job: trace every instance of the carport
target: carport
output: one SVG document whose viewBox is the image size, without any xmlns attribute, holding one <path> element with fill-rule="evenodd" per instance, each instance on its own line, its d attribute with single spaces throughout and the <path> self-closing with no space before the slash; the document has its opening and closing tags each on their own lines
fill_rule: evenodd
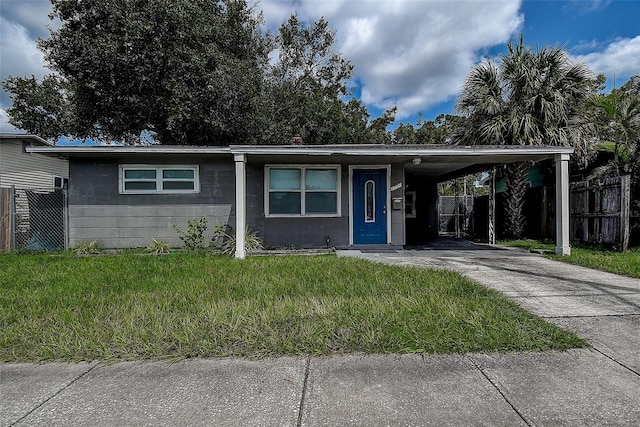
<svg viewBox="0 0 640 427">
<path fill-rule="evenodd" d="M 382 192 L 376 200 L 382 200 L 380 208 L 385 236 L 378 247 L 391 246 L 401 247 L 406 244 L 407 222 L 406 203 L 410 202 L 406 191 L 408 179 L 416 181 L 426 196 L 431 193 L 434 198 L 437 183 L 474 173 L 489 170 L 496 166 L 523 161 L 554 160 L 556 177 L 556 254 L 570 255 L 569 234 L 569 159 L 574 149 L 567 147 L 476 146 L 420 145 L 403 146 L 397 145 L 331 145 L 315 146 L 292 145 L 288 146 L 230 146 L 235 161 L 236 197 L 236 258 L 245 258 L 244 231 L 247 224 L 247 166 L 286 165 L 293 167 L 297 165 L 336 165 L 343 173 L 342 198 L 345 202 L 343 208 L 335 216 L 349 219 L 348 247 L 353 248 L 366 247 L 353 238 L 358 226 L 360 211 L 354 208 L 360 201 L 355 182 L 356 172 L 361 171 L 372 172 L 379 169 L 385 177 Z M 264 196 L 266 201 L 268 190 L 265 177 Z M 309 227 L 313 227 L 313 218 L 307 218 Z M 269 217 L 266 208 L 264 217 Z"/>
</svg>

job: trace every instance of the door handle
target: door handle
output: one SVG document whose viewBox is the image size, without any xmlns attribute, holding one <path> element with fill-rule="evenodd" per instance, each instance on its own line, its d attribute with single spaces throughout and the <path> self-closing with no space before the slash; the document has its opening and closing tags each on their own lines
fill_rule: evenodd
<svg viewBox="0 0 640 427">
<path fill-rule="evenodd" d="M 383 207 L 383 214 L 386 215 L 387 213 L 387 208 L 385 204 Z"/>
</svg>

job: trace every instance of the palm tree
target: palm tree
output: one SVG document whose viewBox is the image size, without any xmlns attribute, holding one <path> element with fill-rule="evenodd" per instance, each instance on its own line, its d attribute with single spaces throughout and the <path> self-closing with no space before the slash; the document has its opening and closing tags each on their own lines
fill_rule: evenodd
<svg viewBox="0 0 640 427">
<path fill-rule="evenodd" d="M 640 218 L 640 75 L 636 75 L 621 87 L 606 95 L 602 94 L 592 97 L 588 104 L 590 108 L 589 113 L 593 114 L 592 119 L 596 126 L 598 142 L 597 149 L 613 152 L 614 159 L 606 164 L 597 168 L 592 172 L 591 177 L 597 177 L 631 175 L 630 197 L 631 201 L 631 217 Z M 632 235 L 640 236 L 640 221 L 631 221 Z M 635 237 L 636 241 L 640 237 Z"/>
<path fill-rule="evenodd" d="M 498 61 L 487 60 L 477 65 L 468 76 L 456 104 L 456 110 L 464 116 L 467 124 L 456 136 L 456 143 L 467 145 L 517 145 L 530 146 L 537 145 L 574 146 L 579 156 L 586 151 L 588 128 L 577 118 L 580 108 L 594 86 L 591 72 L 587 66 L 581 63 L 574 63 L 563 48 L 556 45 L 534 49 L 525 46 L 522 35 L 518 43 L 508 42 L 507 53 L 500 56 Z M 506 231 L 510 238 L 521 238 L 524 231 L 525 219 L 523 210 L 526 187 L 526 175 L 530 165 L 526 163 L 514 163 L 506 169 L 507 192 L 506 203 Z"/>
<path fill-rule="evenodd" d="M 609 175 L 618 176 L 630 173 L 632 164 L 637 151 L 637 146 L 640 139 L 640 100 L 635 96 L 620 89 L 614 89 L 610 94 L 593 96 L 589 102 L 589 106 L 595 110 L 596 116 L 594 120 L 597 124 L 599 142 L 598 147 L 613 150 L 614 158 L 612 163 L 603 167 L 598 171 L 600 175 Z"/>
</svg>

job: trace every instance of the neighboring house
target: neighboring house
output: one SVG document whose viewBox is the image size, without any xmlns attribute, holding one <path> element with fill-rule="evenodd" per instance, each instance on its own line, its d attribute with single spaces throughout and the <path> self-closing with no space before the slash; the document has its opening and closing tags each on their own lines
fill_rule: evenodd
<svg viewBox="0 0 640 427">
<path fill-rule="evenodd" d="M 0 188 L 9 188 L 13 186 L 20 189 L 29 188 L 52 188 L 59 187 L 68 179 L 69 173 L 68 160 L 45 155 L 28 153 L 24 150 L 28 147 L 49 147 L 54 145 L 36 135 L 0 134 Z"/>
<path fill-rule="evenodd" d="M 0 252 L 18 248 L 35 249 L 64 249 L 64 199 L 61 192 L 53 192 L 53 188 L 61 188 L 67 182 L 69 174 L 68 159 L 53 156 L 25 152 L 28 147 L 52 147 L 51 143 L 35 135 L 0 134 Z"/>
<path fill-rule="evenodd" d="M 32 147 L 28 152 L 68 158 L 70 167 L 68 205 L 70 246 L 81 241 L 98 240 L 103 247 L 115 248 L 147 246 L 153 237 L 179 244 L 173 225 L 184 227 L 189 219 L 207 218 L 210 227 L 220 224 L 230 224 L 237 232 L 237 257 L 244 258 L 244 227 L 257 231 L 268 247 L 319 247 L 364 248 L 403 247 L 409 240 L 413 244 L 427 243 L 438 235 L 436 183 L 514 161 L 554 159 L 556 163 L 558 196 L 557 253 L 569 253 L 568 228 L 568 161 L 573 149 L 560 147 L 503 147 L 340 145 L 310 146 L 299 145 L 281 146 L 180 147 L 160 146 L 66 147 Z"/>
</svg>

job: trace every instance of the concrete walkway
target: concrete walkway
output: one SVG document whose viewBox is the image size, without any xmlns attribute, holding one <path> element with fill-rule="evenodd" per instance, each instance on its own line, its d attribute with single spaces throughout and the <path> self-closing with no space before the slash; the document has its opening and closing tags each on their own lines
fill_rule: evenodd
<svg viewBox="0 0 640 427">
<path fill-rule="evenodd" d="M 484 247 L 455 247 L 416 251 L 363 252 L 357 251 L 340 252 L 339 256 L 356 256 L 394 264 L 453 269 L 508 295 L 531 311 L 563 327 L 575 330 L 592 342 L 593 349 L 523 354 L 479 354 L 425 357 L 415 356 L 348 356 L 325 358 L 283 358 L 253 361 L 239 359 L 120 363 L 108 366 L 101 364 L 0 364 L 0 425 L 51 426 L 181 425 L 198 426 L 383 426 L 462 425 L 512 426 L 603 425 L 637 426 L 640 419 L 640 281 L 547 260 L 540 256 Z"/>
</svg>

